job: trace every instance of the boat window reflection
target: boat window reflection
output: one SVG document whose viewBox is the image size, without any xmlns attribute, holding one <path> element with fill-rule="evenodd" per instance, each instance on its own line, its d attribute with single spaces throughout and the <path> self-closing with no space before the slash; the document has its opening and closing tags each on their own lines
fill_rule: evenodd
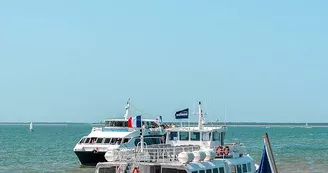
<svg viewBox="0 0 328 173">
<path fill-rule="evenodd" d="M 79 143 L 79 144 L 83 143 L 86 139 L 87 138 L 82 138 Z"/>
<path fill-rule="evenodd" d="M 90 139 L 91 138 L 87 138 L 84 143 L 89 143 Z"/>
<path fill-rule="evenodd" d="M 242 173 L 241 165 L 237 165 L 237 173 Z"/>
<path fill-rule="evenodd" d="M 170 132 L 169 136 L 169 140 L 176 140 L 176 139 L 178 135 L 177 134 L 179 133 L 175 132 Z"/>
<path fill-rule="evenodd" d="M 193 141 L 200 141 L 200 132 L 191 132 L 190 140 L 191 139 Z"/>
<path fill-rule="evenodd" d="M 209 132 L 203 132 L 202 135 L 202 141 L 210 141 L 211 133 Z"/>
<path fill-rule="evenodd" d="M 220 133 L 218 132 L 213 132 L 213 141 L 220 141 Z"/>
<path fill-rule="evenodd" d="M 96 142 L 97 143 L 102 143 L 103 139 L 104 138 L 98 138 Z"/>
<path fill-rule="evenodd" d="M 112 138 L 105 138 L 104 144 L 110 143 L 111 139 Z"/>
<path fill-rule="evenodd" d="M 189 132 L 180 132 L 180 140 L 189 140 Z"/>
<path fill-rule="evenodd" d="M 248 172 L 252 172 L 250 171 L 252 170 L 251 163 L 247 163 L 247 166 L 248 170 L 247 168 Z"/>
</svg>

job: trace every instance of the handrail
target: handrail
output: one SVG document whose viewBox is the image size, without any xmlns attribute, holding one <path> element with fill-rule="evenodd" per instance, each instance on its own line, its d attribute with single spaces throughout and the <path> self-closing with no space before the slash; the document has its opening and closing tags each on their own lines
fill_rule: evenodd
<svg viewBox="0 0 328 173">
<path fill-rule="evenodd" d="M 160 163 L 177 162 L 179 153 L 184 152 L 191 152 L 195 151 L 200 150 L 200 146 L 191 145 L 181 146 L 173 146 L 167 145 L 163 144 L 165 145 L 161 145 L 147 146 L 149 147 L 142 149 L 144 150 L 143 152 L 139 152 L 137 151 L 137 147 L 134 149 L 115 150 L 114 149 L 113 154 L 115 157 L 115 161 L 125 162 L 129 161 L 130 162 L 155 162 Z"/>
</svg>

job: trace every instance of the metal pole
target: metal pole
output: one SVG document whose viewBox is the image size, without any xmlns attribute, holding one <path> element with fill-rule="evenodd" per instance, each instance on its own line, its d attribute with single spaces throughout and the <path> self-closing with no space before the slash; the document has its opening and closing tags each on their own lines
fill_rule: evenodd
<svg viewBox="0 0 328 173">
<path fill-rule="evenodd" d="M 271 147 L 268 135 L 269 134 L 265 133 L 264 138 L 264 142 L 266 147 L 267 153 L 269 160 L 269 162 L 271 166 L 271 171 L 274 173 L 278 173 L 278 170 L 276 166 L 274 158 Z"/>
</svg>

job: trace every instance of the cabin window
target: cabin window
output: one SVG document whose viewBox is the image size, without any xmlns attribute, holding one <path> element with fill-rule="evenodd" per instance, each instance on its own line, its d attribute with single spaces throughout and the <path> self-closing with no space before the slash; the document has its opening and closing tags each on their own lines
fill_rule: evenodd
<svg viewBox="0 0 328 173">
<path fill-rule="evenodd" d="M 162 168 L 162 173 L 187 173 L 187 171 L 185 170 L 180 170 L 169 168 Z M 193 171 L 192 173 L 197 173 L 197 171 Z M 152 171 L 149 172 L 154 173 Z"/>
<path fill-rule="evenodd" d="M 103 139 L 104 138 L 98 138 L 96 142 L 97 143 L 102 143 Z"/>
<path fill-rule="evenodd" d="M 207 173 L 212 173 L 211 169 L 207 169 L 206 172 Z"/>
<path fill-rule="evenodd" d="M 112 167 L 108 168 L 99 168 L 99 173 L 103 173 L 114 172 L 116 171 L 116 168 L 115 167 Z"/>
<path fill-rule="evenodd" d="M 221 132 L 221 137 L 222 141 L 221 139 L 221 145 L 224 146 L 224 144 L 225 132 Z"/>
<path fill-rule="evenodd" d="M 118 145 L 120 145 L 122 141 L 122 138 L 118 138 L 115 144 Z"/>
<path fill-rule="evenodd" d="M 155 144 L 160 144 L 161 143 L 161 139 L 159 138 L 152 138 L 152 143 Z"/>
<path fill-rule="evenodd" d="M 180 132 L 180 140 L 189 140 L 189 132 Z"/>
<path fill-rule="evenodd" d="M 92 137 L 90 143 L 92 143 L 92 144 L 96 143 L 97 138 L 93 137 L 93 139 Z"/>
<path fill-rule="evenodd" d="M 202 141 L 210 141 L 211 135 L 211 133 L 209 132 L 203 132 L 202 135 Z"/>
<path fill-rule="evenodd" d="M 86 138 L 82 138 L 79 143 L 80 144 L 84 142 Z"/>
<path fill-rule="evenodd" d="M 247 172 L 247 165 L 245 164 L 243 164 L 242 167 L 244 173 Z"/>
<path fill-rule="evenodd" d="M 219 169 L 219 173 L 225 173 L 224 167 L 220 167 Z"/>
<path fill-rule="evenodd" d="M 213 141 L 220 141 L 220 133 L 218 132 L 213 132 Z"/>
<path fill-rule="evenodd" d="M 123 143 L 127 143 L 129 140 L 129 138 L 124 138 L 123 141 Z"/>
<path fill-rule="evenodd" d="M 90 142 L 90 138 L 87 138 L 85 141 L 85 143 L 89 143 Z"/>
<path fill-rule="evenodd" d="M 147 145 L 152 145 L 153 143 L 152 139 L 150 138 L 145 138 L 144 141 Z"/>
<path fill-rule="evenodd" d="M 218 173 L 218 169 L 217 168 L 213 168 L 213 173 Z"/>
<path fill-rule="evenodd" d="M 150 128 L 158 128 L 159 127 L 158 124 L 157 124 L 154 122 L 150 122 L 149 127 Z"/>
<path fill-rule="evenodd" d="M 252 163 L 247 163 L 247 168 L 248 172 L 251 172 L 252 169 L 251 164 Z"/>
<path fill-rule="evenodd" d="M 200 141 L 200 132 L 191 132 L 190 140 L 191 139 L 193 141 Z"/>
<path fill-rule="evenodd" d="M 242 173 L 242 170 L 241 165 L 237 165 L 237 173 Z"/>
<path fill-rule="evenodd" d="M 106 122 L 106 125 L 110 127 L 127 127 L 128 126 L 128 122 L 126 121 L 110 121 Z"/>
<path fill-rule="evenodd" d="M 135 139 L 134 143 L 136 147 L 138 144 L 138 143 L 142 140 L 138 139 Z"/>
<path fill-rule="evenodd" d="M 112 138 L 111 142 L 110 143 L 111 145 L 115 145 L 118 140 L 118 138 Z"/>
<path fill-rule="evenodd" d="M 199 170 L 199 173 L 205 173 L 205 171 L 203 170 Z"/>
<path fill-rule="evenodd" d="M 170 132 L 169 137 L 170 140 L 175 140 L 176 139 L 178 135 L 177 134 L 179 133 L 175 132 Z"/>
<path fill-rule="evenodd" d="M 236 168 L 233 164 L 231 167 L 231 173 L 236 173 Z"/>
<path fill-rule="evenodd" d="M 105 143 L 106 144 L 110 143 L 111 138 L 105 138 L 104 144 Z"/>
<path fill-rule="evenodd" d="M 198 171 L 192 171 L 192 173 L 198 173 Z"/>
</svg>

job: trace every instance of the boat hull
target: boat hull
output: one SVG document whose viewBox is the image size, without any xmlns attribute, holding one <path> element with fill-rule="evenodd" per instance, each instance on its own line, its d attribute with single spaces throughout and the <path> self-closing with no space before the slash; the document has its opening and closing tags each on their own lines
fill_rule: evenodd
<svg viewBox="0 0 328 173">
<path fill-rule="evenodd" d="M 78 158 L 81 164 L 81 165 L 92 166 L 96 166 L 98 162 L 107 162 L 107 161 L 104 156 L 105 156 L 105 152 L 101 152 L 85 151 L 74 151 Z"/>
</svg>

